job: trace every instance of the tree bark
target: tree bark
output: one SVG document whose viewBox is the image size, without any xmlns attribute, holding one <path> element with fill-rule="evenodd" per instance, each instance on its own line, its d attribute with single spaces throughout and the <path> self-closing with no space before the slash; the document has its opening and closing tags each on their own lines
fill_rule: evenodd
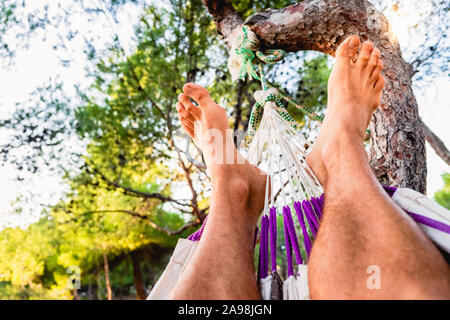
<svg viewBox="0 0 450 320">
<path fill-rule="evenodd" d="M 242 18 L 236 13 L 231 4 L 228 0 L 203 0 L 202 2 L 212 16 L 217 28 L 218 32 L 223 36 L 225 41 L 228 46 L 230 46 L 228 40 L 230 35 L 236 27 L 239 27 L 243 22 Z"/>
<path fill-rule="evenodd" d="M 112 291 L 110 283 L 109 270 L 109 265 L 106 253 L 104 252 L 103 251 L 104 268 L 105 276 L 105 280 L 107 292 L 107 298 L 108 300 L 112 300 Z"/>
<path fill-rule="evenodd" d="M 141 253 L 137 251 L 134 251 L 130 253 L 130 254 L 132 262 L 134 282 L 136 291 L 137 299 L 140 300 L 145 300 L 147 296 L 143 279 L 142 271 L 141 266 Z"/>
<path fill-rule="evenodd" d="M 423 193 L 426 191 L 426 177 L 425 138 L 418 115 L 418 106 L 411 87 L 411 81 L 408 64 L 403 60 L 398 42 L 387 19 L 372 4 L 364 0 L 306 0 L 279 10 L 270 9 L 252 16 L 246 20 L 261 41 L 261 49 L 278 48 L 288 51 L 313 50 L 333 55 L 338 45 L 348 36 L 354 34 L 358 35 L 363 41 L 369 39 L 380 49 L 385 68 L 383 72 L 386 82 L 383 92 L 380 106 L 375 113 L 369 127 L 371 131 L 370 163 L 373 171 L 382 184 L 400 187 L 408 187 Z M 240 18 L 232 8 L 229 1 L 203 1 L 212 16 L 220 33 L 227 39 L 240 26 Z"/>
</svg>

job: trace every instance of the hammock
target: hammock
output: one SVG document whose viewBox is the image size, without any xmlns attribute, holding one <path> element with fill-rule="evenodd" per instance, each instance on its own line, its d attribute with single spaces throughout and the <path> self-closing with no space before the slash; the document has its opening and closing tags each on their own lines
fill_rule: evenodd
<svg viewBox="0 0 450 320">
<path fill-rule="evenodd" d="M 285 56 L 282 50 L 270 50 L 263 53 L 258 50 L 259 42 L 255 34 L 245 25 L 239 32 L 235 32 L 231 40 L 231 50 L 228 64 L 233 80 L 243 79 L 247 76 L 261 81 L 262 90 L 255 92 L 255 103 L 250 117 L 249 134 L 254 136 L 248 150 L 248 161 L 267 172 L 267 179 L 264 208 L 260 220 L 260 241 L 258 267 L 258 279 L 261 295 L 264 300 L 302 300 L 309 299 L 307 264 L 313 241 L 318 231 L 323 210 L 324 198 L 323 189 L 306 162 L 306 139 L 297 129 L 297 124 L 286 110 L 281 100 L 286 101 L 316 120 L 321 121 L 321 117 L 308 108 L 301 106 L 282 91 L 273 87 L 264 77 L 260 63 L 258 72 L 254 59 L 267 63 L 277 62 Z M 450 254 L 450 211 L 440 206 L 432 200 L 413 190 L 404 188 L 384 187 L 386 191 L 392 198 L 420 227 L 437 246 Z M 196 249 L 206 223 L 206 218 L 203 226 L 187 239 L 180 239 L 166 269 L 150 293 L 147 299 L 167 299 L 177 280 L 189 261 Z M 276 260 L 277 254 L 277 216 L 283 214 L 284 239 L 288 269 L 287 278 L 283 282 L 278 272 Z M 301 230 L 301 236 L 296 235 L 296 228 Z M 269 243 L 271 268 L 269 273 Z M 294 223 L 292 211 L 297 217 Z M 293 259 L 297 266 L 295 273 Z M 270 184 L 272 192 L 268 193 Z"/>
<path fill-rule="evenodd" d="M 286 222 L 284 226 L 284 235 L 287 252 L 288 272 L 288 277 L 283 284 L 277 272 L 276 259 L 276 243 L 277 235 L 275 210 L 271 209 L 269 221 L 263 216 L 261 223 L 267 224 L 271 240 L 267 240 L 267 227 L 260 226 L 260 237 L 264 238 L 260 242 L 260 255 L 258 271 L 262 298 L 266 300 L 302 300 L 309 299 L 309 292 L 307 278 L 307 265 L 299 263 L 296 275 L 294 274 L 292 261 L 291 240 Z M 391 197 L 417 224 L 432 241 L 445 252 L 450 253 L 450 211 L 435 202 L 422 194 L 407 188 L 398 188 L 384 186 L 385 190 Z M 167 299 L 184 269 L 188 264 L 196 249 L 207 220 L 206 218 L 201 228 L 186 239 L 179 239 L 168 265 L 158 281 L 152 289 L 147 300 L 163 300 Z M 265 241 L 270 241 L 271 274 L 267 275 L 267 265 L 263 266 L 268 257 L 268 247 Z M 321 211 L 323 208 L 323 194 L 318 200 Z"/>
</svg>

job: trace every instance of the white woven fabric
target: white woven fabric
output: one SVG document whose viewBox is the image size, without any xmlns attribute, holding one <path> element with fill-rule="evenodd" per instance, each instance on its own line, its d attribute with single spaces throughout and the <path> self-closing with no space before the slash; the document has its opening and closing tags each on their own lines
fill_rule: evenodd
<svg viewBox="0 0 450 320">
<path fill-rule="evenodd" d="M 392 198 L 402 209 L 424 216 L 431 219 L 436 220 L 445 224 L 450 225 L 450 210 L 443 207 L 438 204 L 433 200 L 418 192 L 407 188 L 398 188 L 395 192 Z M 428 237 L 444 250 L 450 254 L 450 234 L 444 232 L 420 223 L 418 223 L 419 227 L 426 233 Z"/>
<path fill-rule="evenodd" d="M 184 270 L 190 260 L 198 245 L 198 243 L 190 240 L 180 238 L 175 248 L 172 256 L 165 270 L 155 285 L 146 300 L 166 300 L 169 296 L 173 289 L 180 276 Z"/>
<path fill-rule="evenodd" d="M 260 290 L 261 296 L 263 300 L 271 300 L 271 289 L 272 275 L 268 275 L 268 276 L 260 280 Z"/>
<path fill-rule="evenodd" d="M 190 260 L 199 243 L 180 238 L 167 267 L 147 298 L 149 300 L 162 300 L 167 299 L 181 274 Z M 402 209 L 439 221 L 450 226 L 450 211 L 423 195 L 413 190 L 405 188 L 398 188 L 392 198 Z M 298 265 L 298 274 L 290 277 L 283 282 L 283 300 L 306 300 L 310 299 L 308 281 L 308 267 L 305 265 Z M 446 233 L 422 224 L 417 223 L 430 238 L 434 242 L 445 250 L 450 253 L 450 235 Z M 261 295 L 264 300 L 270 300 L 272 275 L 270 275 L 261 280 Z"/>
<path fill-rule="evenodd" d="M 299 265 L 298 274 L 290 276 L 284 281 L 283 286 L 283 300 L 308 300 L 310 299 L 309 295 L 309 291 L 307 271 L 307 265 Z"/>
</svg>

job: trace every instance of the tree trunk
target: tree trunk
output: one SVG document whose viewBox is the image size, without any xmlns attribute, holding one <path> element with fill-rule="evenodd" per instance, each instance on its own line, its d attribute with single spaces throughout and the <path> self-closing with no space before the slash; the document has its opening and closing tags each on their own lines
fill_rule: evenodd
<svg viewBox="0 0 450 320">
<path fill-rule="evenodd" d="M 97 300 L 102 300 L 103 298 L 101 294 L 100 288 L 102 288 L 102 285 L 100 277 L 100 267 L 98 264 L 96 267 L 96 281 L 97 285 L 96 290 L 96 294 Z"/>
<path fill-rule="evenodd" d="M 94 298 L 92 290 L 92 283 L 90 282 L 88 283 L 87 294 L 87 299 L 90 300 L 94 300 Z"/>
<path fill-rule="evenodd" d="M 418 115 L 418 106 L 411 87 L 410 66 L 403 60 L 398 42 L 387 19 L 371 4 L 364 0 L 306 0 L 279 10 L 270 9 L 252 16 L 246 20 L 260 40 L 262 49 L 279 48 L 287 51 L 312 50 L 334 55 L 337 47 L 348 35 L 357 34 L 363 41 L 369 39 L 380 49 L 385 68 L 383 72 L 386 82 L 383 92 L 380 106 L 375 113 L 370 125 L 371 134 L 370 163 L 373 171 L 382 184 L 395 186 L 408 187 L 423 193 L 426 191 L 426 175 L 425 142 L 424 135 Z M 219 31 L 225 38 L 227 45 L 229 36 L 243 22 L 233 9 L 228 1 L 204 1 L 204 4 L 213 17 Z"/>
<path fill-rule="evenodd" d="M 143 279 L 142 271 L 140 263 L 141 263 L 141 253 L 137 251 L 133 251 L 130 255 L 131 257 L 133 268 L 133 275 L 137 298 L 139 300 L 145 300 L 147 296 Z"/>
<path fill-rule="evenodd" d="M 105 280 L 107 292 L 107 298 L 108 300 L 112 300 L 112 291 L 110 283 L 109 272 L 109 265 L 106 253 L 104 252 L 103 251 L 104 268 L 105 276 Z"/>
</svg>

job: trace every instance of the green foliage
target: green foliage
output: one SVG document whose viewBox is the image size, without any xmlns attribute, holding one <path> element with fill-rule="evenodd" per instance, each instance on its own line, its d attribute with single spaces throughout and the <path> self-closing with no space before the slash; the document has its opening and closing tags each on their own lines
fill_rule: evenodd
<svg viewBox="0 0 450 320">
<path fill-rule="evenodd" d="M 38 173 L 46 169 L 63 176 L 68 189 L 57 204 L 42 213 L 42 219 L 24 229 L 10 228 L 0 231 L 0 299 L 106 299 L 104 256 L 108 262 L 113 296 L 128 297 L 135 294 L 135 280 L 130 255 L 139 252 L 144 284 L 147 289 L 156 282 L 169 258 L 178 237 L 185 237 L 195 229 L 187 228 L 182 233 L 170 234 L 190 222 L 198 223 L 208 213 L 210 184 L 201 158 L 189 139 L 186 147 L 176 114 L 175 103 L 184 83 L 192 81 L 206 86 L 215 100 L 225 107 L 230 117 L 230 126 L 236 130 L 246 130 L 250 111 L 254 101 L 252 94 L 261 87 L 255 80 L 232 84 L 226 65 L 227 50 L 218 35 L 214 24 L 199 0 L 170 0 L 166 1 L 116 0 L 93 2 L 89 0 L 74 0 L 70 2 L 45 1 L 19 0 L 0 0 L 0 56 L 2 65 L 13 66 L 15 52 L 26 47 L 31 38 L 51 42 L 46 32 L 57 30 L 56 42 L 52 44 L 59 56 L 66 56 L 83 42 L 88 84 L 79 85 L 75 96 L 68 94 L 65 81 L 57 77 L 38 87 L 9 119 L 0 120 L 0 128 L 13 132 L 10 141 L 0 147 L 3 162 L 14 165 L 21 176 L 25 172 Z M 317 53 L 297 54 L 291 53 L 284 61 L 265 68 L 270 81 L 287 90 L 297 101 L 322 114 L 327 103 L 328 57 Z M 442 37 L 427 37 L 412 61 L 416 70 L 446 69 Z M 248 0 L 232 0 L 233 6 L 244 19 L 256 12 L 271 8 L 282 8 L 298 1 Z M 115 32 L 120 27 L 115 19 L 131 5 L 140 13 L 131 39 L 126 39 L 126 49 Z M 108 21 L 112 39 L 104 45 L 99 44 L 101 36 L 95 32 L 80 35 L 79 26 L 71 17 L 82 17 L 81 21 Z M 283 232 L 283 220 L 280 214 L 278 221 L 277 264 L 285 277 L 287 269 Z M 445 186 L 434 197 L 443 206 L 450 208 L 450 173 L 444 175 Z M 68 287 L 71 265 L 81 268 L 81 288 L 77 293 Z M 290 106 L 289 111 L 308 134 L 315 130 L 306 116 Z M 441 23 L 445 10 L 431 10 L 437 19 L 426 19 L 437 25 L 445 39 L 445 23 Z M 60 62 L 64 65 L 80 61 L 65 57 Z M 445 4 L 442 0 L 434 1 L 440 8 Z M 423 24 L 429 34 L 430 24 Z"/>
<path fill-rule="evenodd" d="M 301 105 L 309 108 L 320 115 L 326 107 L 327 103 L 327 96 L 328 92 L 327 87 L 327 82 L 331 71 L 328 65 L 328 56 L 320 54 L 308 59 L 307 54 L 304 54 L 304 60 L 298 71 L 299 79 L 298 84 L 298 88 L 296 91 L 294 96 L 297 102 Z M 306 116 L 297 109 L 290 106 L 288 110 L 294 118 L 297 121 L 301 123 L 306 120 L 310 120 Z"/>
<path fill-rule="evenodd" d="M 296 94 L 296 98 L 299 103 L 307 107 L 312 108 L 317 112 L 325 108 L 327 104 L 327 81 L 331 71 L 328 65 L 328 57 L 324 55 L 319 55 L 313 58 L 305 60 L 298 70 L 299 75 L 301 80 L 298 81 L 299 88 Z"/>
<path fill-rule="evenodd" d="M 0 231 L 0 299 L 105 298 L 104 254 L 109 262 L 113 295 L 127 296 L 135 293 L 133 271 L 129 256 L 132 252 L 146 252 L 140 263 L 147 288 L 156 282 L 179 236 L 184 238 L 195 229 L 190 227 L 180 233 L 170 234 L 190 222 L 198 223 L 208 213 L 209 181 L 200 156 L 190 142 L 186 152 L 175 108 L 177 97 L 185 82 L 194 81 L 209 87 L 213 98 L 225 107 L 230 116 L 230 125 L 235 129 L 246 130 L 250 109 L 254 102 L 252 95 L 261 86 L 254 80 L 231 84 L 226 65 L 227 51 L 217 33 L 213 22 L 200 1 L 170 0 L 164 6 L 143 4 L 140 20 L 136 21 L 133 50 L 127 55 L 116 34 L 107 51 L 97 50 L 94 39 L 86 48 L 86 60 L 95 65 L 89 73 L 90 86 L 85 90 L 78 86 L 77 97 L 66 96 L 63 81 L 53 81 L 37 89 L 26 104 L 18 106 L 16 113 L 10 118 L 1 122 L 0 127 L 19 132 L 0 150 L 5 160 L 23 170 L 35 172 L 45 168 L 61 173 L 70 190 L 35 223 L 25 229 L 11 228 Z M 309 106 L 320 112 L 326 103 L 326 79 L 329 71 L 324 57 L 300 57 L 298 61 L 306 61 L 302 67 L 287 63 L 274 69 L 291 70 L 295 75 L 293 92 Z M 267 7 L 283 7 L 292 1 L 235 1 L 236 9 L 245 16 Z M 73 265 L 81 268 L 81 288 L 77 294 L 67 286 L 70 275 L 67 269 Z M 100 14 L 114 15 L 125 2 L 112 0 Z M 303 115 L 297 115 L 297 120 L 304 121 Z M 282 228 L 279 243 L 281 250 Z"/>
<path fill-rule="evenodd" d="M 444 182 L 444 186 L 442 189 L 435 193 L 434 197 L 437 202 L 441 205 L 450 210 L 450 173 L 446 173 L 442 175 Z"/>
<path fill-rule="evenodd" d="M 1 147 L 0 152 L 2 159 L 16 166 L 20 171 L 24 169 L 33 173 L 35 173 L 45 166 L 58 171 L 58 165 L 55 166 L 51 161 L 63 158 L 69 154 L 65 141 L 75 123 L 72 110 L 70 109 L 69 99 L 63 91 L 61 82 L 51 81 L 47 84 L 39 87 L 31 93 L 26 102 L 18 108 L 11 118 L 0 121 L 0 128 L 15 130 L 15 137 Z"/>
</svg>

